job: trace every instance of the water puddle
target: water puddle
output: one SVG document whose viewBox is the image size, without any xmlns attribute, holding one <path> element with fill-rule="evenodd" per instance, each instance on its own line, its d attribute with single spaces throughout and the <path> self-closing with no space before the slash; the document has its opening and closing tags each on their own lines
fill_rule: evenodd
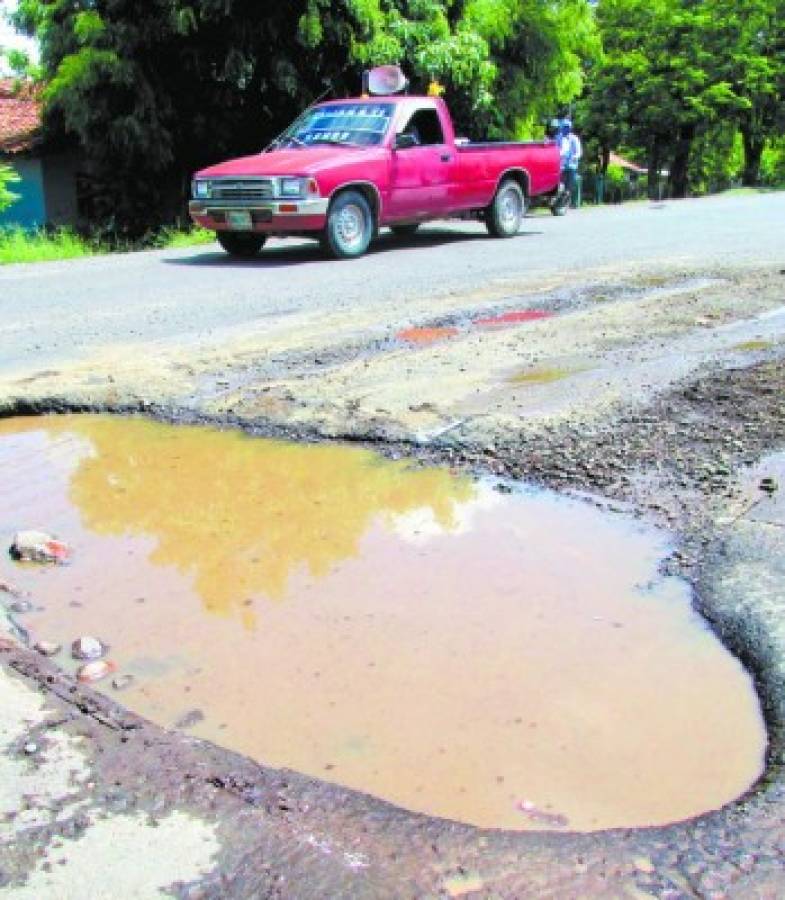
<svg viewBox="0 0 785 900">
<path fill-rule="evenodd" d="M 521 385 L 529 385 L 548 384 L 566 379 L 587 370 L 585 367 L 547 367 L 549 368 L 529 369 L 512 376 L 509 383 Z"/>
<path fill-rule="evenodd" d="M 553 317 L 554 313 L 551 311 L 532 309 L 515 310 L 494 316 L 474 320 L 473 324 L 483 327 L 502 327 L 540 320 Z"/>
<path fill-rule="evenodd" d="M 119 675 L 133 675 L 133 683 L 117 695 L 129 707 L 167 727 L 178 726 L 274 766 L 284 766 L 373 794 L 407 808 L 484 826 L 583 830 L 670 822 L 717 807 L 744 792 L 761 770 L 766 737 L 749 676 L 691 610 L 686 584 L 657 574 L 658 562 L 668 550 L 665 536 L 628 518 L 546 492 L 502 493 L 443 469 L 418 469 L 355 448 L 295 445 L 209 430 L 91 416 L 0 421 L 0 534 L 9 537 L 20 528 L 45 528 L 73 544 L 71 565 L 42 568 L 0 560 L 0 576 L 30 592 L 34 609 L 16 617 L 34 636 L 68 645 L 81 634 L 95 635 L 108 643 Z M 55 659 L 67 669 L 77 666 L 64 651 Z M 108 679 L 97 688 L 113 693 Z"/>
<path fill-rule="evenodd" d="M 748 340 L 736 344 L 730 349 L 746 352 L 751 352 L 764 351 L 772 349 L 774 345 L 773 341 L 765 340 Z"/>
<path fill-rule="evenodd" d="M 415 345 L 426 346 L 454 337 L 459 334 L 459 329 L 455 327 L 445 326 L 443 327 L 413 327 L 400 331 L 396 334 L 397 339 Z"/>
</svg>

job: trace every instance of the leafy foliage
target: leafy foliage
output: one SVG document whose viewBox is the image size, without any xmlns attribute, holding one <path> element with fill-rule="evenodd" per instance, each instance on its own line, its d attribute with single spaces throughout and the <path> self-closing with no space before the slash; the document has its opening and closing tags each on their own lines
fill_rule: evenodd
<svg viewBox="0 0 785 900">
<path fill-rule="evenodd" d="M 780 137 L 770 142 L 764 149 L 761 160 L 760 183 L 767 186 L 785 187 L 785 137 Z"/>
<path fill-rule="evenodd" d="M 671 190 L 680 197 L 687 193 L 691 157 L 697 147 L 712 154 L 724 145 L 726 163 L 730 164 L 733 139 L 726 129 L 729 122 L 744 136 L 745 180 L 754 182 L 765 141 L 783 130 L 783 97 L 785 86 L 785 0 L 611 0 L 600 0 L 597 15 L 604 46 L 603 56 L 589 71 L 590 88 L 580 106 L 584 124 L 605 166 L 608 150 L 623 143 L 645 151 L 652 179 L 662 166 L 670 171 Z M 708 141 L 711 134 L 721 143 Z"/>
<path fill-rule="evenodd" d="M 594 20 L 586 0 L 295 0 L 285 3 L 262 3 L 257 0 L 149 0 L 142 15 L 134 0 L 21 0 L 16 19 L 19 26 L 40 38 L 42 74 L 47 82 L 47 122 L 52 134 L 72 134 L 82 146 L 95 177 L 93 217 L 107 229 L 137 234 L 180 213 L 192 170 L 209 162 L 258 150 L 291 120 L 301 107 L 328 90 L 336 97 L 358 93 L 362 68 L 387 62 L 403 64 L 417 88 L 424 88 L 433 77 L 443 82 L 463 133 L 496 135 L 527 132 L 557 104 L 566 103 L 581 90 L 583 60 L 598 50 Z"/>
<path fill-rule="evenodd" d="M 6 164 L 0 164 L 0 211 L 7 208 L 18 199 L 18 195 L 14 193 L 9 189 L 9 185 L 16 183 L 20 181 L 20 177 L 12 167 Z"/>
</svg>

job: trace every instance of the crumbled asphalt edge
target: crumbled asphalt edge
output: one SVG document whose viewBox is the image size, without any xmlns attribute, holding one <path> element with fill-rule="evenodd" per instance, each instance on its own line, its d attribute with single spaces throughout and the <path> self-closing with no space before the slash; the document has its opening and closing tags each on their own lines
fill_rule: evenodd
<svg viewBox="0 0 785 900">
<path fill-rule="evenodd" d="M 81 736 L 91 760 L 91 776 L 82 794 L 92 805 L 55 825 L 27 830 L 4 861 L 5 884 L 22 879 L 48 849 L 49 865 L 64 840 L 79 839 L 93 816 L 144 813 L 153 824 L 175 808 L 218 822 L 222 851 L 215 872 L 197 884 L 172 886 L 173 896 L 191 898 L 336 897 L 369 898 L 440 896 L 445 878 L 476 872 L 494 897 L 596 896 L 628 886 L 659 896 L 702 896 L 719 891 L 741 877 L 754 877 L 757 869 L 776 872 L 781 860 L 781 832 L 766 825 L 767 804 L 760 797 L 689 822 L 665 828 L 620 830 L 586 835 L 485 831 L 400 810 L 374 798 L 290 772 L 266 768 L 229 751 L 150 724 L 59 672 L 51 663 L 24 649 L 4 645 L 0 650 L 4 664 L 47 690 L 55 716 L 28 736 L 44 744 L 50 726 Z"/>
<path fill-rule="evenodd" d="M 267 769 L 219 748 L 145 723 L 66 677 L 25 647 L 3 652 L 18 661 L 11 666 L 52 693 L 65 718 L 58 726 L 90 737 L 96 785 L 129 795 L 131 807 L 159 816 L 172 807 L 219 815 L 223 852 L 215 877 L 175 890 L 177 897 L 437 896 L 443 877 L 478 872 L 495 897 L 598 894 L 599 885 L 615 894 L 626 885 L 659 897 L 722 895 L 743 885 L 782 885 L 784 785 L 783 776 L 784 685 L 771 679 L 773 658 L 785 649 L 769 645 L 766 620 L 715 608 L 707 573 L 724 552 L 713 523 L 739 507 L 735 470 L 785 446 L 785 368 L 778 358 L 751 366 L 709 374 L 679 385 L 643 409 L 622 411 L 610 422 L 582 427 L 572 424 L 545 434 L 508 436 L 490 446 L 387 444 L 358 441 L 388 456 L 534 482 L 555 488 L 590 492 L 631 505 L 642 515 L 676 529 L 680 543 L 666 569 L 686 575 L 695 587 L 698 606 L 728 646 L 754 672 L 769 726 L 770 748 L 766 775 L 744 798 L 718 812 L 666 828 L 613 831 L 590 835 L 509 833 L 479 830 L 398 810 L 381 801 L 294 774 Z M 242 427 L 255 435 L 324 442 L 321 435 L 197 415 L 144 403 L 120 408 L 100 408 L 54 400 L 6 405 L 2 415 L 87 412 L 141 413 L 166 422 Z M 54 836 L 76 836 L 85 823 L 74 819 L 42 830 L 16 850 L 6 878 L 22 878 Z M 350 870 L 330 848 L 343 842 L 368 864 Z M 117 721 L 142 723 L 138 728 L 117 728 Z M 100 801 L 111 811 L 113 800 L 106 791 Z"/>
<path fill-rule="evenodd" d="M 626 278 L 596 282 L 575 287 L 567 286 L 537 292 L 507 294 L 492 304 L 417 321 L 409 326 L 417 329 L 456 328 L 460 331 L 468 330 L 477 320 L 494 318 L 511 311 L 536 310 L 555 316 L 592 308 L 601 303 L 633 302 L 647 296 L 716 286 L 730 282 L 739 275 L 676 271 L 666 275 Z M 191 400 L 213 400 L 237 390 L 248 384 L 275 380 L 296 373 L 298 378 L 324 373 L 349 363 L 372 359 L 388 353 L 399 352 L 402 346 L 413 352 L 420 348 L 400 336 L 401 328 L 384 336 L 323 346 L 316 351 L 280 351 L 265 357 L 250 357 L 242 362 L 235 361 L 230 372 L 225 371 L 201 376 Z"/>
</svg>

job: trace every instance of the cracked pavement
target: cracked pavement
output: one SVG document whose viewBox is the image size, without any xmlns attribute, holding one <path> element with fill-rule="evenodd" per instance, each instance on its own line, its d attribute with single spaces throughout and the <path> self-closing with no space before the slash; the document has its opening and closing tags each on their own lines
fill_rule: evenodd
<svg viewBox="0 0 785 900">
<path fill-rule="evenodd" d="M 662 566 L 691 580 L 696 606 L 754 676 L 770 731 L 766 773 L 748 794 L 719 811 L 666 827 L 574 834 L 482 830 L 401 810 L 371 797 L 256 762 L 177 732 L 166 732 L 73 681 L 30 648 L 10 621 L 0 652 L 0 893 L 13 897 L 139 896 L 220 897 L 543 897 L 774 898 L 783 895 L 785 842 L 785 398 L 785 269 L 775 222 L 785 214 L 785 194 L 584 211 L 563 221 L 530 216 L 519 240 L 489 243 L 467 226 L 436 226 L 399 247 L 386 237 L 377 252 L 354 264 L 321 262 L 308 245 L 281 242 L 268 260 L 238 266 L 202 249 L 1 270 L 0 406 L 5 414 L 89 410 L 142 413 L 170 421 L 202 421 L 305 441 L 350 439 L 389 455 L 534 482 L 556 490 L 602 498 L 672 530 L 679 546 Z M 520 309 L 548 312 L 550 317 L 504 327 L 482 327 L 476 320 Z M 407 326 L 448 327 L 457 333 L 423 346 L 396 337 Z M 773 478 L 781 488 L 769 495 L 758 489 L 762 478 Z"/>
</svg>

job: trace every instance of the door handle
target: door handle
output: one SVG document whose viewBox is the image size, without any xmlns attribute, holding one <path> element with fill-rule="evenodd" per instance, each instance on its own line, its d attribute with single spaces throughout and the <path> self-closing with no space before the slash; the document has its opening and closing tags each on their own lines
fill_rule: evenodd
<svg viewBox="0 0 785 900">
<path fill-rule="evenodd" d="M 451 154 L 447 153 L 442 153 L 444 154 L 441 154 L 440 158 L 442 162 L 447 162 L 451 161 Z"/>
</svg>

